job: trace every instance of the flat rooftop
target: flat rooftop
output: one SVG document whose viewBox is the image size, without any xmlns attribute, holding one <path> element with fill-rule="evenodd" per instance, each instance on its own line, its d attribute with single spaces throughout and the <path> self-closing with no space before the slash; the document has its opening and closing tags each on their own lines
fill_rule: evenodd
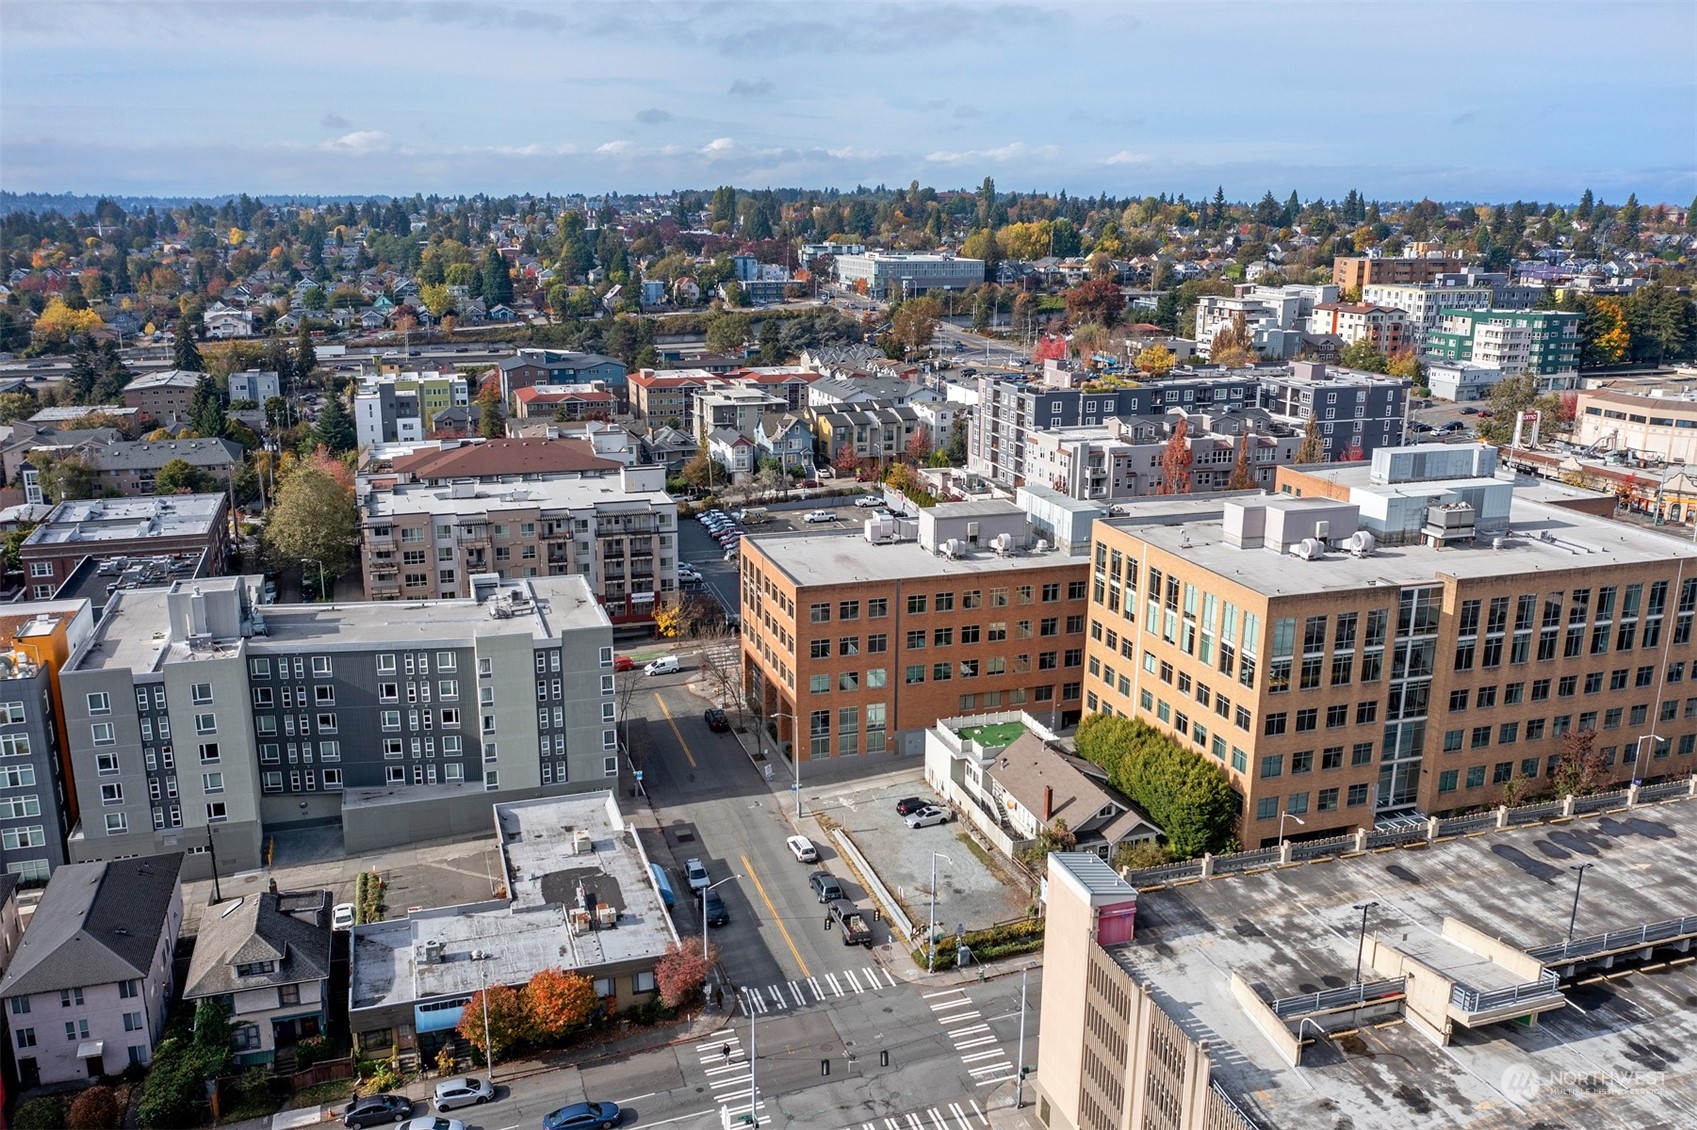
<svg viewBox="0 0 1697 1130">
<path fill-rule="evenodd" d="M 263 579 L 257 576 L 228 576 L 174 582 L 167 587 L 116 592 L 92 643 L 73 667 L 84 671 L 119 665 L 137 671 L 156 671 L 162 662 L 229 657 L 243 641 L 254 654 L 297 651 L 301 648 L 367 650 L 373 645 L 428 646 L 493 636 L 520 635 L 538 640 L 555 639 L 567 631 L 610 626 L 610 621 L 580 575 L 503 581 L 499 593 L 523 592 L 531 599 L 510 604 L 512 616 L 492 617 L 487 603 L 466 599 L 438 601 L 330 603 L 261 606 L 250 637 L 214 640 L 210 650 L 193 651 L 171 622 L 167 596 L 185 586 L 210 592 L 248 584 L 256 589 Z"/>
<path fill-rule="evenodd" d="M 1389 851 L 1140 892 L 1134 941 L 1110 949 L 1123 968 L 1151 984 L 1162 1007 L 1195 1039 L 1207 1039 L 1215 1080 L 1260 1126 L 1394 1130 L 1431 1126 L 1494 1130 L 1529 1127 L 1688 1127 L 1697 1104 L 1697 1075 L 1687 1064 L 1697 1037 L 1697 964 L 1671 962 L 1598 980 L 1587 975 L 1565 990 L 1568 1006 L 1540 1016 L 1536 1025 L 1507 1022 L 1470 1030 L 1457 1025 L 1450 1046 L 1440 1048 L 1406 1024 L 1368 1027 L 1311 1044 L 1299 1069 L 1288 1066 L 1230 994 L 1230 973 L 1239 973 L 1268 1000 L 1346 986 L 1353 978 L 1361 915 L 1356 905 L 1374 900 L 1367 928 L 1395 949 L 1431 960 L 1459 979 L 1501 977 L 1438 932 L 1449 916 L 1523 950 L 1564 940 L 1575 888 L 1571 865 L 1593 863 L 1584 880 L 1575 931 L 1578 938 L 1697 914 L 1697 876 L 1688 865 L 1697 844 L 1697 801 L 1681 799 L 1559 824 L 1537 825 L 1438 843 L 1421 850 Z"/>
<path fill-rule="evenodd" d="M 950 559 L 925 550 L 914 541 L 875 545 L 859 534 L 828 534 L 753 535 L 744 537 L 744 553 L 751 547 L 764 555 L 799 586 L 835 585 L 877 580 L 942 577 L 993 576 L 1036 569 L 1083 567 L 1088 560 L 1051 551 L 1043 554 L 1024 552 L 999 558 L 986 547 L 979 547 L 970 556 Z"/>
<path fill-rule="evenodd" d="M 540 969 L 557 967 L 592 974 L 602 967 L 655 959 L 678 937 L 651 876 L 647 859 L 634 832 L 627 832 L 612 792 L 599 792 L 491 806 L 511 887 L 509 900 L 427 910 L 355 929 L 350 977 L 351 1007 L 356 1010 L 472 995 L 483 981 L 522 986 Z M 579 905 L 579 891 L 591 910 L 604 903 L 617 913 L 616 924 L 580 932 L 570 923 L 570 912 Z M 427 960 L 425 943 L 440 942 L 440 961 Z M 580 850 L 578 832 L 588 832 Z"/>
<path fill-rule="evenodd" d="M 451 484 L 410 483 L 363 493 L 364 521 L 410 515 L 455 516 L 481 515 L 497 509 L 586 509 L 625 503 L 635 508 L 672 503 L 665 491 L 626 491 L 618 474 L 583 478 L 537 479 L 516 483 L 478 483 L 468 497 L 455 497 Z"/>
<path fill-rule="evenodd" d="M 1126 513 L 1105 522 L 1233 582 L 1270 596 L 1355 590 L 1375 585 L 1394 587 L 1452 577 L 1464 580 L 1661 562 L 1677 558 L 1697 559 L 1697 546 L 1686 540 L 1517 495 L 1509 510 L 1511 531 L 1502 549 L 1494 549 L 1489 535 L 1472 544 L 1453 543 L 1443 548 L 1414 544 L 1378 546 L 1371 557 L 1358 558 L 1338 549 L 1313 562 L 1267 548 L 1238 548 L 1225 543 L 1222 522 L 1223 508 L 1210 501 L 1129 500 L 1120 504 Z M 1487 480 L 1464 479 L 1398 484 L 1386 490 L 1407 495 L 1430 494 Z M 1258 501 L 1275 508 L 1295 509 L 1321 501 L 1274 495 Z"/>
<path fill-rule="evenodd" d="M 220 519 L 227 497 L 219 492 L 151 498 L 111 498 L 62 502 L 24 541 L 24 549 L 78 543 L 208 535 Z"/>
</svg>

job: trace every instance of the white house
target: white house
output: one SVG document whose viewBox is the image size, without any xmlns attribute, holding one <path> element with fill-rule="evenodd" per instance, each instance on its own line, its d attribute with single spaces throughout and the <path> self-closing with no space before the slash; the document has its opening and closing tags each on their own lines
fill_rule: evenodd
<svg viewBox="0 0 1697 1130">
<path fill-rule="evenodd" d="M 204 312 L 203 322 L 208 337 L 215 339 L 225 339 L 252 336 L 254 315 L 249 311 L 236 309 L 216 302 Z"/>
<path fill-rule="evenodd" d="M 183 994 L 185 1002 L 214 998 L 229 1002 L 232 1046 L 239 1066 L 273 1063 L 277 1049 L 326 1032 L 332 936 L 328 921 L 329 892 L 319 891 L 248 894 L 233 901 L 211 905 L 204 912 Z"/>
<path fill-rule="evenodd" d="M 754 441 L 742 433 L 724 427 L 713 431 L 708 438 L 709 457 L 723 465 L 732 475 L 746 475 L 752 473 L 756 465 L 757 451 Z"/>
</svg>

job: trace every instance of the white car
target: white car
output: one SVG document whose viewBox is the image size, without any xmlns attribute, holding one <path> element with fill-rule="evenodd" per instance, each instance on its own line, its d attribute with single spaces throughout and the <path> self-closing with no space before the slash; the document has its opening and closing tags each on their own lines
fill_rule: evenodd
<svg viewBox="0 0 1697 1130">
<path fill-rule="evenodd" d="M 494 1089 L 488 1081 L 475 1077 L 463 1077 L 447 1080 L 439 1084 L 434 1088 L 433 1104 L 436 1111 L 441 1113 L 469 1105 L 482 1105 L 494 1097 Z"/>
<path fill-rule="evenodd" d="M 345 931 L 351 929 L 355 923 L 355 906 L 351 903 L 336 904 L 332 910 L 332 928 L 336 931 Z"/>
<path fill-rule="evenodd" d="M 457 1119 L 445 1118 L 438 1116 L 427 1116 L 410 1119 L 402 1126 L 400 1130 L 466 1130 L 465 1124 Z"/>
<path fill-rule="evenodd" d="M 808 863 L 818 862 L 818 853 L 816 847 L 807 837 L 798 835 L 787 838 L 786 844 L 794 856 L 799 862 Z"/>
<path fill-rule="evenodd" d="M 952 817 L 949 810 L 938 806 L 928 806 L 908 815 L 905 819 L 908 826 L 915 829 L 949 822 Z"/>
<path fill-rule="evenodd" d="M 810 512 L 805 516 L 804 521 L 809 524 L 816 523 L 831 522 L 836 520 L 834 513 L 828 510 L 815 510 Z"/>
<path fill-rule="evenodd" d="M 708 872 L 701 860 L 697 857 L 691 857 L 686 862 L 685 866 L 687 882 L 692 891 L 698 891 L 706 889 L 711 882 Z"/>
<path fill-rule="evenodd" d="M 883 506 L 883 500 L 875 496 L 868 495 L 857 498 L 853 504 L 858 508 L 875 508 Z"/>
</svg>

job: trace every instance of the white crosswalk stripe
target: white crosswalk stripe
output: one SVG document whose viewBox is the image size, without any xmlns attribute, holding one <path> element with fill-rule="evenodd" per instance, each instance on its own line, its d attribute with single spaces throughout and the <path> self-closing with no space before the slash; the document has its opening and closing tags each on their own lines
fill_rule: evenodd
<svg viewBox="0 0 1697 1130">
<path fill-rule="evenodd" d="M 869 966 L 855 969 L 823 973 L 822 978 L 811 976 L 763 986 L 743 986 L 738 991 L 746 1012 L 761 1015 L 793 1008 L 799 1008 L 849 996 L 903 987 L 902 983 L 880 967 Z M 948 1002 L 953 1007 L 970 1006 L 970 999 Z M 975 1011 L 962 1017 L 978 1016 Z"/>
<path fill-rule="evenodd" d="M 973 1109 L 969 1110 L 960 1102 L 951 1102 L 919 1111 L 900 1114 L 850 1126 L 845 1130 L 983 1130 L 990 1124 L 975 1100 L 968 1100 Z"/>
<path fill-rule="evenodd" d="M 844 995 L 843 990 L 834 974 L 826 973 L 826 979 L 836 997 L 840 997 Z"/>
</svg>

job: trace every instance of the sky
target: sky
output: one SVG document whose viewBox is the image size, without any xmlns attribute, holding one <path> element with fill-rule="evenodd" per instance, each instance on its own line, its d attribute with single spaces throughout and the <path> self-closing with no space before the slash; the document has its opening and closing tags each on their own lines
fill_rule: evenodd
<svg viewBox="0 0 1697 1130">
<path fill-rule="evenodd" d="M 1687 204 L 1697 193 L 1697 2 L 1360 1 L 1353 3 L 894 3 L 476 0 L 362 2 L 0 0 L 0 188 L 16 191 L 180 195 L 644 192 L 717 186 L 846 188 L 883 183 L 975 188 L 988 175 L 1004 190 L 1209 196 L 1218 184 L 1231 199 L 1340 197 L 1353 187 L 1376 199 L 1575 201 L 1587 186 L 1603 199 Z"/>
</svg>

